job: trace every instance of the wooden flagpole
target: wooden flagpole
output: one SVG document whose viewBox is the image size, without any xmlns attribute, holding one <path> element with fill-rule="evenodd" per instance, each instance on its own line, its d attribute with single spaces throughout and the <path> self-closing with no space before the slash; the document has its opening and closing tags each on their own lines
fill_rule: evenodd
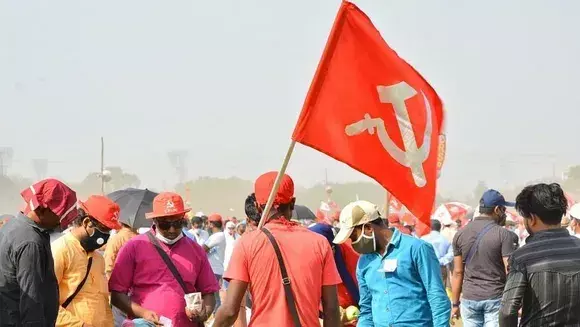
<svg viewBox="0 0 580 327">
<path fill-rule="evenodd" d="M 274 184 L 270 193 L 264 210 L 261 217 L 260 221 L 258 225 L 258 229 L 261 229 L 265 223 L 272 207 L 275 196 L 280 186 L 281 180 L 285 173 L 288 164 L 292 154 L 295 147 L 296 141 L 292 140 L 289 147 L 283 162 L 282 166 L 279 171 Z"/>
</svg>

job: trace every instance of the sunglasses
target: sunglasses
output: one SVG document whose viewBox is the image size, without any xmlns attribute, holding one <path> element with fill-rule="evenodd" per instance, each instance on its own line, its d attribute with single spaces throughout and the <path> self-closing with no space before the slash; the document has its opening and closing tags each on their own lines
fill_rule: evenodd
<svg viewBox="0 0 580 327">
<path fill-rule="evenodd" d="M 106 234 L 110 234 L 110 229 L 108 232 L 106 227 L 105 227 L 94 218 L 95 217 L 89 216 L 85 216 L 85 218 L 89 218 L 90 221 L 93 227 L 98 230 L 102 233 Z"/>
<path fill-rule="evenodd" d="M 164 230 L 168 230 L 172 227 L 176 228 L 174 229 L 179 229 L 185 227 L 183 226 L 187 224 L 185 220 L 175 220 L 171 221 L 161 220 L 156 220 L 155 222 L 158 228 Z"/>
</svg>

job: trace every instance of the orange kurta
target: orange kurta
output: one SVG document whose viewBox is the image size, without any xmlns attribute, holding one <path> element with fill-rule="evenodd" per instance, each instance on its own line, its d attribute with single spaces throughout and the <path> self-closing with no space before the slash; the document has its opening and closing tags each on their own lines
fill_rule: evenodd
<svg viewBox="0 0 580 327">
<path fill-rule="evenodd" d="M 119 230 L 116 234 L 111 236 L 106 245 L 104 253 L 105 267 L 105 273 L 108 279 L 112 271 L 119 251 L 122 246 L 129 240 L 133 237 L 137 235 L 129 228 L 124 226 L 123 228 Z"/>
<path fill-rule="evenodd" d="M 86 254 L 80 243 L 73 235 L 69 233 L 56 240 L 51 244 L 55 267 L 55 272 L 59 287 L 59 303 L 62 304 L 75 290 L 85 276 L 89 258 L 93 256 L 93 263 L 85 284 L 80 291 L 66 309 L 60 306 L 56 326 L 67 326 L 82 327 L 84 323 L 97 327 L 110 327 L 114 326 L 112 313 L 109 303 L 109 294 L 107 281 L 105 275 L 104 258 L 96 252 Z"/>
</svg>

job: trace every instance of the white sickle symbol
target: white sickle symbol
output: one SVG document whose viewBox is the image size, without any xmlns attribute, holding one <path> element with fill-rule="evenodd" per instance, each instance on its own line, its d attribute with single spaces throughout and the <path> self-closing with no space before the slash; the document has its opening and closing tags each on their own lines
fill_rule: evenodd
<svg viewBox="0 0 580 327">
<path fill-rule="evenodd" d="M 432 128 L 431 109 L 430 104 L 423 92 L 421 92 L 425 105 L 426 115 L 426 124 L 421 147 L 418 147 L 412 127 L 405 101 L 416 95 L 418 92 L 405 82 L 401 82 L 396 84 L 388 86 L 377 86 L 377 89 L 381 103 L 390 103 L 394 107 L 398 124 L 404 144 L 404 150 L 400 149 L 390 138 L 387 132 L 382 118 L 371 118 L 369 114 L 365 114 L 363 119 L 359 121 L 346 126 L 345 133 L 349 136 L 354 136 L 366 131 L 373 136 L 376 127 L 379 139 L 385 150 L 400 164 L 411 169 L 411 171 L 415 184 L 419 187 L 425 186 L 427 182 L 423 166 L 423 162 L 429 157 Z"/>
</svg>

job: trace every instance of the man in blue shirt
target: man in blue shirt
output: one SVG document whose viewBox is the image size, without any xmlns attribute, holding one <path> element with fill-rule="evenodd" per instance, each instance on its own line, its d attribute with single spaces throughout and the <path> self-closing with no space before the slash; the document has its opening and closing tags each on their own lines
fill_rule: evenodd
<svg viewBox="0 0 580 327">
<path fill-rule="evenodd" d="M 419 239 L 402 234 L 398 230 L 388 228 L 388 222 L 381 218 L 377 206 L 367 201 L 356 201 L 346 206 L 340 213 L 340 229 L 333 242 L 337 244 L 345 243 L 350 237 L 353 248 L 361 255 L 357 268 L 360 296 L 360 313 L 357 326 L 362 327 L 374 326 L 379 327 L 404 326 L 441 327 L 449 326 L 451 307 L 442 282 L 439 262 L 431 245 Z"/>
<path fill-rule="evenodd" d="M 442 226 L 441 221 L 432 218 L 431 223 L 431 232 L 421 238 L 423 240 L 431 244 L 439 261 L 443 278 L 444 284 L 447 282 L 448 272 L 448 266 L 453 260 L 454 256 L 453 249 L 449 241 L 443 236 L 440 233 Z"/>
</svg>

